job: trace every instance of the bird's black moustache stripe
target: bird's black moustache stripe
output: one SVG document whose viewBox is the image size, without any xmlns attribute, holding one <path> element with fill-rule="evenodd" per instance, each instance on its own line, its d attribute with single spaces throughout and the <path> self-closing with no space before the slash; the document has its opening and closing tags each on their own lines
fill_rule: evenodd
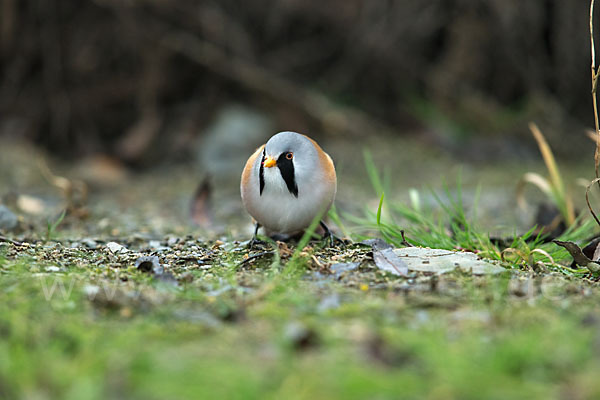
<svg viewBox="0 0 600 400">
<path fill-rule="evenodd" d="M 259 170 L 259 176 L 260 194 L 261 196 L 264 189 L 265 184 L 264 177 L 264 166 L 263 164 L 265 160 L 266 154 L 266 147 L 263 151 L 262 157 Z"/>
<path fill-rule="evenodd" d="M 295 172 L 294 167 L 293 160 L 286 158 L 286 152 L 283 152 L 277 160 L 277 165 L 290 193 L 297 197 L 298 197 L 298 189 L 297 184 L 295 178 Z"/>
</svg>

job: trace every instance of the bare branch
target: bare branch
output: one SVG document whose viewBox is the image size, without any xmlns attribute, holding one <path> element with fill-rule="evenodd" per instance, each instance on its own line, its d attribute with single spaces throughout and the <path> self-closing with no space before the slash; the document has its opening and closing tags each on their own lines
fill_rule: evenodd
<svg viewBox="0 0 600 400">
<path fill-rule="evenodd" d="M 264 94 L 272 98 L 292 105 L 299 108 L 314 121 L 318 122 L 325 130 L 336 133 L 347 133 L 357 136 L 369 131 L 392 132 L 393 128 L 382 122 L 355 108 L 337 105 L 320 93 L 303 87 L 281 77 L 276 76 L 260 66 L 237 57 L 228 55 L 224 50 L 217 46 L 188 33 L 179 31 L 169 33 L 159 41 L 160 45 L 180 54 L 220 75 L 238 83 L 247 89 Z"/>
</svg>

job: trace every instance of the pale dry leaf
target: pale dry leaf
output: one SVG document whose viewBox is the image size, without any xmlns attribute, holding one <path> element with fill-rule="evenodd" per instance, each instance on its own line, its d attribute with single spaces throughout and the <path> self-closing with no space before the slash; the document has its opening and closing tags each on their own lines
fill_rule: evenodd
<svg viewBox="0 0 600 400">
<path fill-rule="evenodd" d="M 416 247 L 406 247 L 408 248 L 396 249 L 394 251 L 404 262 L 408 267 L 408 269 L 413 271 L 428 272 L 439 274 L 443 274 L 459 268 L 466 271 L 470 271 L 474 274 L 478 275 L 491 274 L 498 274 L 507 270 L 496 263 L 479 258 L 477 254 L 469 252 L 464 252 Z"/>
<path fill-rule="evenodd" d="M 394 274 L 394 275 L 405 276 L 408 274 L 408 266 L 404 262 L 404 261 L 397 256 L 392 248 L 388 248 L 380 250 L 373 250 L 373 258 L 377 267 L 382 270 Z"/>
</svg>

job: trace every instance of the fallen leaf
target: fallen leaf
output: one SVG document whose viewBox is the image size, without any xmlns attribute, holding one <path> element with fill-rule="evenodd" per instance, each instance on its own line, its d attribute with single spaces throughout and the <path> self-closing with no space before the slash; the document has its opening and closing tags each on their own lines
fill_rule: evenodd
<svg viewBox="0 0 600 400">
<path fill-rule="evenodd" d="M 584 267 L 590 270 L 594 274 L 600 273 L 600 264 L 593 261 L 587 256 L 584 253 L 578 245 L 572 242 L 565 241 L 553 240 L 554 243 L 560 246 L 565 248 L 570 254 L 573 258 L 576 264 L 580 266 Z"/>
<path fill-rule="evenodd" d="M 376 250 L 374 245 L 373 250 L 373 258 L 377 267 L 382 270 L 394 274 L 394 275 L 405 276 L 408 274 L 408 267 L 404 261 L 397 256 L 392 248 L 388 248 L 381 250 Z"/>
<path fill-rule="evenodd" d="M 599 261 L 600 257 L 600 237 L 596 237 L 587 245 L 582 249 L 583 253 L 589 258 L 593 261 Z"/>
<path fill-rule="evenodd" d="M 553 240 L 554 243 L 566 249 L 571 255 L 576 263 L 581 266 L 585 266 L 592 261 L 591 259 L 586 256 L 578 245 L 572 242 L 565 241 Z"/>
<path fill-rule="evenodd" d="M 202 181 L 196 190 L 193 198 L 191 204 L 190 212 L 192 221 L 197 225 L 205 228 L 211 226 L 213 221 L 211 203 L 212 191 L 213 191 L 209 176 L 206 176 Z"/>
<path fill-rule="evenodd" d="M 506 269 L 496 263 L 479 258 L 476 253 L 468 252 L 462 252 L 439 249 L 435 249 L 416 247 L 395 249 L 394 252 L 407 266 L 410 271 L 430 272 L 442 274 L 450 272 L 458 268 L 471 272 L 476 275 L 495 274 L 506 271 Z"/>
</svg>

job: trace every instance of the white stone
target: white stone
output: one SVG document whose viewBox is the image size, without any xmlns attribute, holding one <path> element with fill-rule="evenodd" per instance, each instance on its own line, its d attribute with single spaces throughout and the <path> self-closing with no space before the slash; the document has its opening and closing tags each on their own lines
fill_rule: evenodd
<svg viewBox="0 0 600 400">
<path fill-rule="evenodd" d="M 127 253 L 129 250 L 125 247 L 115 242 L 110 242 L 106 244 L 106 246 L 108 249 L 110 251 L 115 254 Z"/>
</svg>

